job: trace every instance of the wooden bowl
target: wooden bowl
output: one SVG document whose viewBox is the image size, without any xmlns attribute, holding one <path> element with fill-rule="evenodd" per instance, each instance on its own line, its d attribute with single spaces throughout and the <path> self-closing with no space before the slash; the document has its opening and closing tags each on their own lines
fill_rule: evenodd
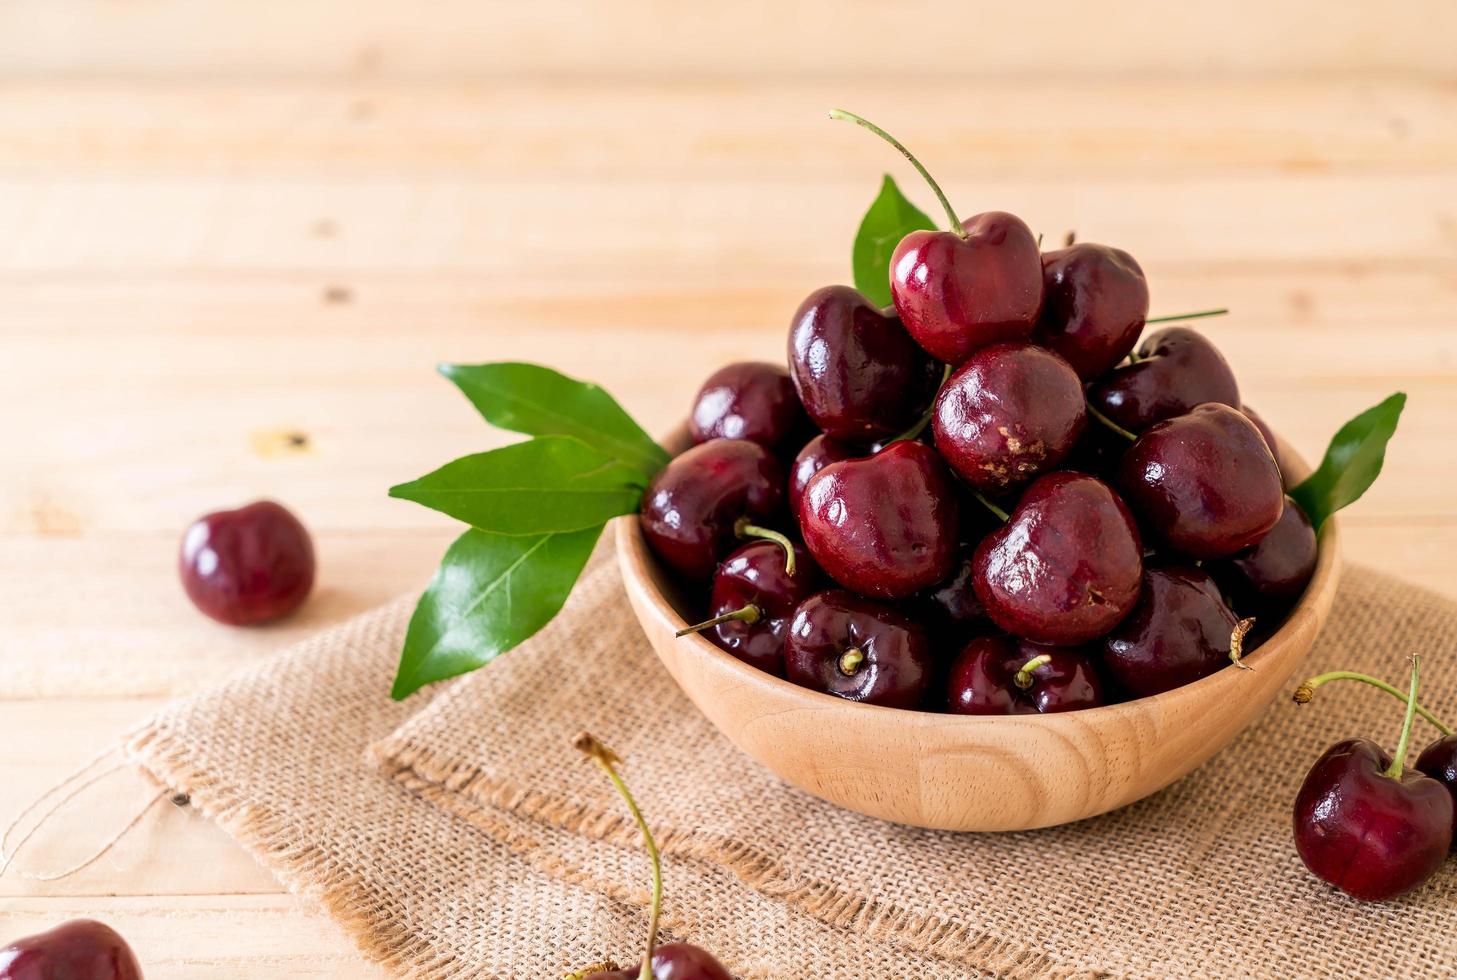
<svg viewBox="0 0 1457 980">
<path fill-rule="evenodd" d="M 1339 575 L 1337 527 L 1329 520 L 1320 534 L 1320 562 L 1304 596 L 1280 630 L 1246 659 L 1252 671 L 1228 667 L 1195 683 L 1152 697 L 1096 709 L 1046 715 L 961 716 L 864 705 L 806 689 L 745 664 L 698 635 L 674 638 L 691 606 L 648 549 L 635 516 L 617 520 L 616 541 L 619 561 L 630 602 L 660 660 L 693 703 L 735 745 L 788 782 L 831 803 L 878 818 L 921 827 L 968 831 L 1001 831 L 1047 827 L 1094 816 L 1135 802 L 1188 774 L 1233 740 L 1285 687 L 1315 639 L 1331 608 Z M 1282 443 L 1287 468 L 1302 476 L 1309 468 Z M 687 446 L 682 431 L 669 448 Z"/>
</svg>

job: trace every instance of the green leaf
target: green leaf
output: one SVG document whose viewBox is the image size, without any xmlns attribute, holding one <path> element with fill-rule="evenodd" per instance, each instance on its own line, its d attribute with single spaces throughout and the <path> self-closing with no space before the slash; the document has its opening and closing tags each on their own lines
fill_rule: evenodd
<svg viewBox="0 0 1457 980">
<path fill-rule="evenodd" d="M 1318 469 L 1289 493 L 1305 511 L 1317 529 L 1333 514 L 1361 497 L 1381 472 L 1387 445 L 1394 433 L 1406 401 L 1406 394 L 1398 392 L 1347 422 L 1333 437 Z"/>
<path fill-rule="evenodd" d="M 546 367 L 528 363 L 503 362 L 474 365 L 444 364 L 438 370 L 459 388 L 487 421 L 498 427 L 531 435 L 570 435 L 633 466 L 649 478 L 670 458 L 607 392 L 595 384 L 575 380 Z"/>
<path fill-rule="evenodd" d="M 934 223 L 902 194 L 892 177 L 886 174 L 880 192 L 865 214 L 856 236 L 852 251 L 852 268 L 856 288 L 874 303 L 882 307 L 890 305 L 889 266 L 894 249 L 905 235 L 913 231 L 934 229 Z"/>
<path fill-rule="evenodd" d="M 430 585 L 420 599 L 410 622 L 391 696 L 397 700 L 405 698 L 427 684 L 473 671 L 535 634 L 560 611 L 590 555 L 603 527 L 598 525 L 570 533 L 527 536 L 497 535 L 470 528 L 447 551 Z"/>
<path fill-rule="evenodd" d="M 462 457 L 412 482 L 392 487 L 390 496 L 411 500 L 463 521 L 480 530 L 498 534 L 523 535 L 576 531 L 601 525 L 614 516 L 637 511 L 645 479 L 643 473 L 604 452 L 569 436 L 543 436 L 488 452 Z"/>
</svg>

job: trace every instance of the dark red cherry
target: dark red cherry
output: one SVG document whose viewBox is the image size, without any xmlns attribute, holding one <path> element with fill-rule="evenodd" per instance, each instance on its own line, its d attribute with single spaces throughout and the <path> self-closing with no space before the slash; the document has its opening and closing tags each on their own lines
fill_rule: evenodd
<svg viewBox="0 0 1457 980">
<path fill-rule="evenodd" d="M 1176 551 L 1198 560 L 1225 557 L 1255 544 L 1276 524 L 1282 513 L 1284 496 L 1279 470 L 1258 430 L 1242 413 L 1223 404 L 1209 404 L 1150 427 L 1123 455 L 1119 468 L 1118 487 L 1150 533 Z"/>
<path fill-rule="evenodd" d="M 905 598 L 946 578 L 954 566 L 959 520 L 956 490 L 948 471 L 934 450 L 918 441 L 897 441 L 868 458 L 848 460 L 828 465 L 808 481 L 802 500 L 801 527 L 806 546 L 824 571 L 838 583 L 864 595 L 888 599 Z"/>
<path fill-rule="evenodd" d="M 73 920 L 46 932 L 17 940 L 0 950 L 0 980 L 142 980 L 142 971 L 130 947 L 118 933 L 102 923 L 90 920 Z"/>
<path fill-rule="evenodd" d="M 708 377 L 695 399 L 689 421 L 690 434 L 696 444 L 716 438 L 746 439 L 778 452 L 792 447 L 809 428 L 809 421 L 804 412 L 787 371 L 777 365 L 760 362 L 739 362 L 722 367 Z"/>
<path fill-rule="evenodd" d="M 942 368 L 913 341 L 892 311 L 881 311 L 856 290 L 846 286 L 828 286 L 811 293 L 795 314 L 789 337 L 789 365 L 791 378 L 805 410 L 816 425 L 833 438 L 864 444 L 879 438 L 891 438 L 911 428 L 929 406 L 942 376 Z"/>
<path fill-rule="evenodd" d="M 1056 466 L 1071 452 L 1086 424 L 1084 392 L 1079 378 L 1063 359 L 1042 348 L 1026 344 L 1002 343 L 976 350 L 948 380 L 937 399 L 931 423 L 936 447 L 949 465 L 972 487 L 997 496 Z"/>
<path fill-rule="evenodd" d="M 786 570 L 785 552 L 777 542 L 755 541 L 744 545 L 728 556 L 715 573 L 708 612 L 710 625 L 705 624 L 680 632 L 680 636 L 706 627 L 706 635 L 717 645 L 737 658 L 776 676 L 784 676 L 783 649 L 790 620 L 798 604 L 818 590 L 820 577 L 817 565 L 802 546 L 794 545 L 795 567 L 792 574 Z"/>
<path fill-rule="evenodd" d="M 801 506 L 804 490 L 810 479 L 822 469 L 831 464 L 868 455 L 865 450 L 822 433 L 811 439 L 800 451 L 790 468 L 788 498 L 797 520 L 802 521 Z"/>
<path fill-rule="evenodd" d="M 1159 330 L 1145 338 L 1138 350 L 1138 361 L 1115 368 L 1089 391 L 1090 402 L 1101 412 L 1124 429 L 1137 433 L 1160 421 L 1184 414 L 1200 404 L 1215 402 L 1239 408 L 1241 404 L 1238 386 L 1232 371 L 1220 352 L 1201 334 L 1189 328 L 1176 326 Z"/>
<path fill-rule="evenodd" d="M 733 980 L 732 976 L 710 953 L 698 946 L 682 942 L 657 945 L 652 956 L 652 973 L 655 980 Z M 640 975 L 640 966 L 625 969 L 591 974 L 585 980 L 637 980 Z"/>
<path fill-rule="evenodd" d="M 975 552 L 973 585 L 990 618 L 1004 630 L 1032 642 L 1063 646 L 1083 644 L 1109 631 L 1132 609 L 1138 597 L 1142 567 L 1142 547 L 1137 527 L 1122 500 L 1104 482 L 1083 474 L 1060 472 L 1042 476 L 1027 489 L 1006 523 L 983 539 Z"/>
<path fill-rule="evenodd" d="M 786 480 L 781 465 L 766 448 L 746 440 L 719 439 L 700 444 L 673 459 L 653 478 L 645 492 L 641 507 L 641 526 L 645 538 L 659 558 L 683 576 L 700 581 L 712 575 L 719 560 L 741 538 L 737 526 L 744 522 L 773 525 L 782 515 Z"/>
<path fill-rule="evenodd" d="M 890 271 L 892 299 L 905 328 L 920 346 L 940 360 L 958 366 L 979 349 L 1001 341 L 1026 341 L 1031 335 L 1042 306 L 1043 292 L 1041 257 L 1035 236 L 1021 219 L 1004 212 L 987 212 L 963 221 L 966 238 L 949 231 L 916 231 L 905 236 L 893 252 Z"/>
<path fill-rule="evenodd" d="M 1255 545 L 1210 565 L 1211 571 L 1240 608 L 1268 614 L 1285 611 L 1299 599 L 1313 575 L 1318 559 L 1317 535 L 1308 517 L 1294 500 L 1286 495 L 1280 519 Z"/>
<path fill-rule="evenodd" d="M 992 625 L 972 585 L 974 544 L 965 542 L 957 549 L 956 562 L 952 572 L 945 580 L 905 600 L 899 607 L 910 617 L 923 624 L 931 637 L 935 648 L 949 652 L 959 649 L 972 638 L 992 631 Z M 963 507 L 963 518 L 968 515 Z"/>
<path fill-rule="evenodd" d="M 1080 243 L 1042 255 L 1044 302 L 1033 340 L 1062 356 L 1083 380 L 1092 381 L 1118 364 L 1132 350 L 1144 326 L 1149 307 L 1149 289 L 1141 266 L 1125 251 L 1091 243 Z"/>
<path fill-rule="evenodd" d="M 1393 898 L 1417 887 L 1438 871 L 1446 860 L 1453 836 L 1454 802 L 1446 786 L 1417 769 L 1405 768 L 1394 777 L 1386 773 L 1393 760 L 1378 744 L 1366 739 L 1348 739 L 1331 746 L 1311 768 L 1300 788 L 1294 807 L 1295 847 L 1309 870 L 1322 880 L 1361 900 L 1378 901 Z"/>
<path fill-rule="evenodd" d="M 1260 415 L 1248 405 L 1242 405 L 1241 412 L 1258 428 L 1278 466 L 1281 470 L 1283 479 L 1283 466 L 1278 441 L 1274 433 Z"/>
<path fill-rule="evenodd" d="M 1041 646 L 1002 635 L 971 639 L 950 667 L 947 689 L 947 707 L 952 713 L 986 715 L 1049 713 L 1096 707 L 1108 703 L 1105 686 L 1092 659 L 1084 650 Z"/>
<path fill-rule="evenodd" d="M 801 602 L 791 623 L 785 649 L 786 677 L 796 684 L 850 700 L 891 707 L 917 708 L 923 700 L 931 673 L 931 647 L 923 627 L 889 606 L 840 590 L 828 590 Z"/>
<path fill-rule="evenodd" d="M 1136 698 L 1151 696 L 1191 683 L 1233 664 L 1232 652 L 1243 655 L 1243 635 L 1248 628 L 1226 605 L 1214 580 L 1198 567 L 1151 567 L 1144 571 L 1142 590 L 1132 612 L 1103 639 L 1103 664 L 1110 677 Z"/>
<path fill-rule="evenodd" d="M 1457 805 L 1457 735 L 1446 735 L 1432 742 L 1419 755 L 1416 764 L 1418 770 L 1441 783 L 1454 798 L 1454 805 Z M 1454 828 L 1457 828 L 1457 820 L 1454 820 Z"/>
<path fill-rule="evenodd" d="M 308 531 L 290 511 L 273 501 L 262 500 L 234 510 L 217 511 L 199 518 L 185 532 L 180 549 L 179 572 L 186 594 L 199 610 L 218 621 L 232 625 L 251 625 L 279 618 L 297 609 L 311 592 L 316 568 L 314 551 Z"/>
</svg>

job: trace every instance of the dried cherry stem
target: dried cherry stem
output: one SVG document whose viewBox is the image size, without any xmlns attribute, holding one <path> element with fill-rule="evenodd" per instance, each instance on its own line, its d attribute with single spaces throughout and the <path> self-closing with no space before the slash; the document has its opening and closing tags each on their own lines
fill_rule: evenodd
<svg viewBox="0 0 1457 980">
<path fill-rule="evenodd" d="M 851 648 L 841 655 L 837 665 L 839 670 L 846 676 L 853 676 L 857 673 L 865 658 L 863 651 L 858 648 Z"/>
<path fill-rule="evenodd" d="M 621 761 L 619 757 L 589 733 L 583 731 L 573 741 L 574 747 L 591 757 L 605 772 L 625 802 L 640 832 L 650 857 L 652 869 L 652 906 L 646 950 L 639 974 L 639 980 L 653 980 L 651 961 L 655 950 L 660 921 L 663 889 L 660 853 L 650 830 L 629 789 L 616 770 Z"/>
<path fill-rule="evenodd" d="M 712 618 L 703 622 L 678 630 L 675 634 L 675 638 L 680 638 L 692 634 L 729 622 L 742 622 L 752 625 L 758 622 L 763 616 L 762 610 L 756 605 L 750 603 L 738 609 Z"/>
<path fill-rule="evenodd" d="M 1332 671 L 1312 677 L 1302 683 L 1294 692 L 1293 699 L 1298 705 L 1308 703 L 1313 699 L 1315 690 L 1321 686 L 1332 681 L 1358 681 L 1385 692 L 1403 701 L 1407 701 L 1407 693 L 1380 679 L 1364 673 L 1349 671 Z M 1454 734 L 1454 730 L 1439 719 L 1430 711 L 1419 703 L 1415 706 L 1415 712 L 1422 717 L 1445 736 Z"/>
<path fill-rule="evenodd" d="M 1254 668 L 1243 662 L 1243 641 L 1255 623 L 1255 618 L 1249 617 L 1238 621 L 1231 633 L 1231 639 L 1229 657 L 1234 665 L 1242 669 L 1254 671 Z"/>
<path fill-rule="evenodd" d="M 579 970 L 565 974 L 562 980 L 584 980 L 594 974 L 604 972 L 614 972 L 620 969 L 615 961 L 608 960 L 592 964 Z"/>
<path fill-rule="evenodd" d="M 787 536 L 777 531 L 754 524 L 749 517 L 741 517 L 735 522 L 734 529 L 735 535 L 740 538 L 755 538 L 771 541 L 779 545 L 784 551 L 786 556 L 785 569 L 787 574 L 793 576 L 796 568 L 794 545 Z"/>
<path fill-rule="evenodd" d="M 1183 320 L 1187 320 L 1227 315 L 1230 311 L 1226 308 L 1212 309 L 1175 315 L 1162 316 L 1145 320 L 1145 324 L 1155 324 Z"/>
<path fill-rule="evenodd" d="M 931 421 L 934 415 L 936 403 L 941 390 L 945 385 L 952 372 L 952 367 L 949 363 L 943 366 L 943 374 L 931 403 L 915 424 L 908 430 L 889 441 L 886 445 L 896 442 L 905 441 L 911 441 L 919 438 Z"/>
<path fill-rule="evenodd" d="M 991 512 L 995 516 L 1004 523 L 1008 521 L 1010 517 L 1009 513 L 985 496 L 981 491 L 973 490 L 972 492 L 975 499 Z"/>
<path fill-rule="evenodd" d="M 1086 410 L 1094 419 L 1109 429 L 1130 441 L 1136 441 L 1138 436 L 1114 422 L 1093 405 L 1090 401 L 1086 401 Z"/>
<path fill-rule="evenodd" d="M 1052 657 L 1047 654 L 1041 654 L 1031 659 L 1016 671 L 1013 680 L 1017 687 L 1023 690 L 1030 689 L 1033 682 L 1032 671 L 1050 662 Z"/>
<path fill-rule="evenodd" d="M 841 109 L 832 109 L 829 114 L 830 118 L 838 120 L 851 121 L 879 136 L 891 145 L 905 157 L 927 182 L 945 211 L 949 221 L 951 231 L 963 239 L 967 238 L 967 233 L 960 219 L 939 186 L 926 169 L 906 147 L 884 130 L 860 116 Z"/>
<path fill-rule="evenodd" d="M 1073 246 L 1076 242 L 1076 230 L 1068 230 L 1065 236 L 1064 245 L 1065 249 Z"/>
<path fill-rule="evenodd" d="M 1394 779 L 1400 779 L 1407 754 L 1409 750 L 1411 733 L 1417 703 L 1419 664 L 1419 656 L 1413 655 L 1411 659 L 1412 668 L 1409 692 L 1400 737 L 1390 765 L 1384 774 Z"/>
</svg>

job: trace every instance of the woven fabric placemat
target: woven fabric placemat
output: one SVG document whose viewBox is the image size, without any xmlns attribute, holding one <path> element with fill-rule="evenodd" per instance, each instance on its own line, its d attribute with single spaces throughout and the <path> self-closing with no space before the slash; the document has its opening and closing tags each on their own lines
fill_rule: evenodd
<svg viewBox="0 0 1457 980">
<path fill-rule="evenodd" d="M 393 704 L 387 694 L 413 601 L 401 600 L 332 629 L 211 689 L 168 707 L 128 738 L 129 756 L 223 827 L 291 890 L 312 897 L 351 934 L 367 956 L 406 976 L 541 980 L 608 958 L 634 962 L 646 937 L 647 857 L 516 815 L 481 808 L 436 788 L 383 778 L 365 758 L 365 748 L 427 704 L 424 698 Z M 949 980 L 968 974 L 857 935 L 845 935 L 780 902 L 743 888 L 728 870 L 680 861 L 669 866 L 665 937 L 691 939 L 717 952 L 743 980 L 789 977 L 922 977 Z M 574 776 L 583 787 L 596 786 L 602 774 L 562 740 L 533 764 Z"/>
<path fill-rule="evenodd" d="M 1395 743 L 1400 703 L 1367 687 L 1326 687 L 1310 707 L 1279 700 L 1236 742 L 1195 773 L 1155 796 L 1103 817 L 1042 831 L 974 836 L 894 826 L 835 808 L 782 783 L 723 740 L 676 689 L 633 620 L 613 565 L 599 565 L 580 582 L 565 612 L 536 638 L 458 684 L 372 747 L 374 761 L 400 784 L 480 826 L 510 814 L 618 846 L 623 872 L 637 862 L 635 833 L 611 791 L 560 761 L 560 748 L 578 729 L 590 728 L 628 761 L 629 776 L 667 854 L 701 868 L 727 869 L 746 891 L 773 899 L 842 935 L 865 938 L 966 971 L 1023 976 L 1405 976 L 1457 974 L 1457 879 L 1448 868 L 1412 896 L 1384 904 L 1359 904 L 1310 877 L 1292 848 L 1291 804 L 1305 771 L 1329 743 L 1351 735 Z M 1303 669 L 1307 674 L 1334 668 L 1365 670 L 1400 681 L 1412 652 L 1424 653 L 1424 701 L 1440 714 L 1456 715 L 1457 604 L 1367 569 L 1348 572 L 1329 623 Z M 687 903 L 690 919 L 716 899 L 705 895 Z M 870 971 L 843 976 L 917 976 Z"/>
</svg>

